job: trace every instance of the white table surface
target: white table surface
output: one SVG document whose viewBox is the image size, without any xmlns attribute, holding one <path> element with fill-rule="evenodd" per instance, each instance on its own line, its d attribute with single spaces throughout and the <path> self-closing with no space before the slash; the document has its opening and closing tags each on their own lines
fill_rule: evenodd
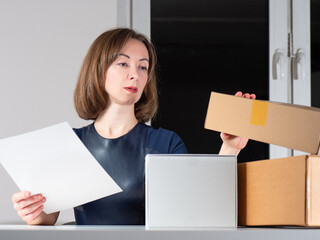
<svg viewBox="0 0 320 240">
<path fill-rule="evenodd" d="M 285 228 L 248 228 L 242 227 L 231 229 L 223 229 L 219 228 L 215 229 L 210 228 L 192 229 L 147 229 L 143 226 L 81 226 L 71 225 L 49 226 L 6 225 L 0 225 L 0 239 L 16 239 L 30 240 L 41 239 L 53 239 L 57 240 L 70 239 L 96 239 L 139 240 L 150 239 L 154 240 L 163 239 L 185 240 L 194 239 L 198 240 L 217 239 L 217 240 L 222 239 L 226 240 L 230 239 L 247 239 L 245 240 L 256 239 L 267 240 L 288 239 L 292 240 L 297 239 L 307 240 L 320 239 L 320 228 L 315 229 L 307 228 L 293 228 L 289 227 Z"/>
</svg>

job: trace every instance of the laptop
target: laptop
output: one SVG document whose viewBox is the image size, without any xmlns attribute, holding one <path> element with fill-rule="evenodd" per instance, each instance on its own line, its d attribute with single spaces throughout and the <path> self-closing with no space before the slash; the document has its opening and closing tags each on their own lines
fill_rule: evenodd
<svg viewBox="0 0 320 240">
<path fill-rule="evenodd" d="M 146 157 L 146 189 L 146 228 L 196 228 L 237 227 L 237 161 L 236 156 L 230 156 L 199 154 L 148 154 Z"/>
</svg>

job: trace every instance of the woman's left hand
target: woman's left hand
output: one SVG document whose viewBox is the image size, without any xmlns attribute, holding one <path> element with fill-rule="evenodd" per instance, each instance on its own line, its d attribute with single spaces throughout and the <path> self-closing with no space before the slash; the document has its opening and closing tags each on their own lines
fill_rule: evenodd
<svg viewBox="0 0 320 240">
<path fill-rule="evenodd" d="M 223 142 L 219 154 L 222 155 L 238 155 L 241 150 L 246 146 L 249 139 L 247 138 L 236 136 L 225 133 L 221 133 L 220 136 Z M 247 93 L 243 94 L 240 91 L 236 93 L 235 96 L 242 97 L 250 99 L 256 99 L 256 95 Z"/>
</svg>

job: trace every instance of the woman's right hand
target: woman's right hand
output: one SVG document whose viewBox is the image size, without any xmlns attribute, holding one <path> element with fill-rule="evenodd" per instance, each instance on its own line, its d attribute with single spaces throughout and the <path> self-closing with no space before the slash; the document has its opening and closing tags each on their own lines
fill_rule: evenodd
<svg viewBox="0 0 320 240">
<path fill-rule="evenodd" d="M 20 217 L 28 224 L 41 224 L 42 220 L 42 215 L 46 213 L 43 212 L 44 205 L 43 205 L 46 200 L 47 199 L 41 195 L 43 194 L 38 194 L 32 195 L 27 191 L 22 191 L 17 193 L 13 194 L 12 199 L 13 205 L 14 203 L 14 208 L 17 212 Z"/>
</svg>

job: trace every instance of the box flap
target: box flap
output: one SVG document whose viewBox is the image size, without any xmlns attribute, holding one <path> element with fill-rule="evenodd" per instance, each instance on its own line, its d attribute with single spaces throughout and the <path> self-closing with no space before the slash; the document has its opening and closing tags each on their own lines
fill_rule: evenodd
<svg viewBox="0 0 320 240">
<path fill-rule="evenodd" d="M 218 93 L 212 92 L 209 103 L 208 110 L 205 122 L 205 128 L 221 132 L 225 132 L 230 134 L 249 138 L 258 141 L 277 145 L 314 154 L 318 152 L 319 148 L 320 124 L 320 109 L 290 104 L 254 100 Z"/>
</svg>

